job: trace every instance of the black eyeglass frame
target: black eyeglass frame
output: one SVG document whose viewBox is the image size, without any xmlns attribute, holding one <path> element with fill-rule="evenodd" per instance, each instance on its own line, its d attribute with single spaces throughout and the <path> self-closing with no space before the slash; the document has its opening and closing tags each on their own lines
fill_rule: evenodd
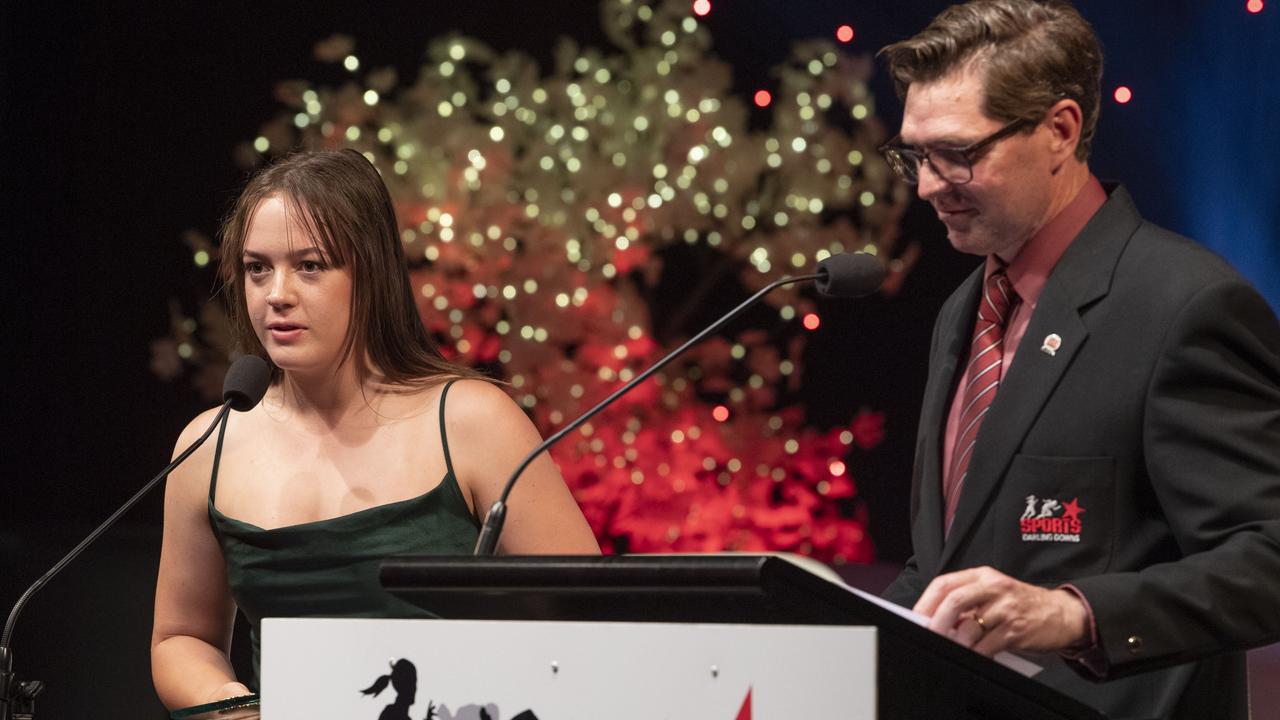
<svg viewBox="0 0 1280 720">
<path fill-rule="evenodd" d="M 991 134 L 962 148 L 936 148 L 932 150 L 923 150 L 899 144 L 901 136 L 896 136 L 877 149 L 900 180 L 911 185 L 918 185 L 920 169 L 927 162 L 938 177 L 951 185 L 965 185 L 973 180 L 973 166 L 981 152 L 993 144 L 1037 122 L 1024 118 L 1019 118 L 1010 122 Z M 930 156 L 942 152 L 953 155 L 953 159 L 963 160 L 963 167 L 967 172 L 967 177 L 961 181 L 949 178 L 930 160 Z M 915 164 L 916 170 L 913 177 L 909 176 L 907 170 L 908 164 L 906 157 L 915 156 L 919 159 Z M 960 167 L 959 163 L 952 163 L 955 167 Z"/>
</svg>

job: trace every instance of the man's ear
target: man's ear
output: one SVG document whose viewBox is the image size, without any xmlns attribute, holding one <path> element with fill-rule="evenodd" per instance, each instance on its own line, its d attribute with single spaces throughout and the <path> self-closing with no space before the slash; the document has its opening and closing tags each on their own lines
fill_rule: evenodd
<svg viewBox="0 0 1280 720">
<path fill-rule="evenodd" d="M 1048 111 L 1044 123 L 1050 130 L 1049 148 L 1055 159 L 1055 167 L 1074 156 L 1081 137 L 1083 118 L 1082 110 L 1074 99 L 1064 98 L 1055 103 Z"/>
</svg>

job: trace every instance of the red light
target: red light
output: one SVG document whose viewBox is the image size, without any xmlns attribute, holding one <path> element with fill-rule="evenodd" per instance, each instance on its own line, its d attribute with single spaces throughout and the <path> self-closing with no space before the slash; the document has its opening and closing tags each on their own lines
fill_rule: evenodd
<svg viewBox="0 0 1280 720">
<path fill-rule="evenodd" d="M 806 329 L 811 330 L 815 330 L 821 325 L 820 317 L 815 313 L 807 313 L 803 318 L 803 324 Z"/>
<path fill-rule="evenodd" d="M 1247 12 L 1255 14 L 1260 13 L 1264 8 L 1264 0 L 1248 0 L 1246 6 Z"/>
<path fill-rule="evenodd" d="M 692 8 L 695 15 L 702 17 L 708 15 L 711 10 L 711 4 L 710 0 L 695 0 L 692 5 Z"/>
<path fill-rule="evenodd" d="M 853 27 L 846 24 L 838 27 L 836 31 L 836 36 L 839 41 L 843 43 L 848 43 L 853 40 L 855 33 Z"/>
<path fill-rule="evenodd" d="M 724 422 L 728 420 L 730 413 L 727 407 L 723 405 L 718 405 L 713 408 L 712 414 L 714 419 L 719 422 Z"/>
<path fill-rule="evenodd" d="M 829 465 L 829 471 L 834 476 L 842 476 L 846 470 L 845 464 L 839 460 L 834 460 Z"/>
<path fill-rule="evenodd" d="M 1114 95 L 1115 101 L 1120 104 L 1127 104 L 1132 100 L 1133 96 L 1132 90 L 1126 86 L 1121 86 L 1116 88 Z"/>
<path fill-rule="evenodd" d="M 771 92 L 762 89 L 757 91 L 754 95 L 754 101 L 757 106 L 762 108 L 767 107 L 772 102 Z"/>
</svg>

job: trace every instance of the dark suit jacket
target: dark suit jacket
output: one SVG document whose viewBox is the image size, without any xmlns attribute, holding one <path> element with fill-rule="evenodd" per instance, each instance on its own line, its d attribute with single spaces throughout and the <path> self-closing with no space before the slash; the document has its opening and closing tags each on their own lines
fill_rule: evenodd
<svg viewBox="0 0 1280 720">
<path fill-rule="evenodd" d="M 1023 581 L 1050 587 L 1071 582 L 1087 597 L 1096 618 L 1104 682 L 1079 663 L 1045 655 L 1040 680 L 1097 707 L 1112 717 L 1245 718 L 1246 686 L 1243 648 L 1280 640 L 1280 327 L 1266 302 L 1221 259 L 1196 244 L 1143 221 L 1124 188 L 1111 188 L 1109 199 L 1065 252 L 1048 280 L 1019 347 L 980 431 L 952 529 L 944 543 L 941 454 L 947 411 L 968 348 L 982 276 L 981 267 L 946 302 L 936 323 L 917 447 L 911 506 L 913 556 L 885 596 L 910 607 L 935 575 L 987 564 Z M 1043 514 L 1045 499 L 1080 508 L 1077 527 L 1050 505 L 1048 517 L 1064 521 L 1025 528 L 1022 516 Z M 1049 334 L 1061 336 L 1061 346 L 1052 356 L 1040 348 Z"/>
</svg>

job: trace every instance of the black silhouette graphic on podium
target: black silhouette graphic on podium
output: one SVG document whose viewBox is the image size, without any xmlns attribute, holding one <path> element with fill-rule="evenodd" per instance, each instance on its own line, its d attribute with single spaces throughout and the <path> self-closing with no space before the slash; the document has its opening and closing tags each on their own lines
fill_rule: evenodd
<svg viewBox="0 0 1280 720">
<path fill-rule="evenodd" d="M 379 676 L 371 686 L 361 691 L 365 695 L 376 697 L 390 684 L 397 694 L 392 704 L 386 706 L 380 714 L 377 720 L 411 720 L 407 709 L 416 701 L 417 681 L 417 672 L 415 666 L 407 659 L 400 659 L 391 664 L 390 674 Z M 436 716 L 435 705 L 429 701 L 425 720 L 434 720 Z"/>
<path fill-rule="evenodd" d="M 390 685 L 395 692 L 394 702 L 384 707 L 377 720 L 411 720 L 408 709 L 416 702 L 417 684 L 417 669 L 411 661 L 402 658 L 391 663 L 390 673 L 378 677 L 371 686 L 360 692 L 365 695 L 376 697 Z M 426 714 L 423 720 L 440 720 L 442 711 L 448 720 L 463 720 L 467 718 L 478 720 L 501 720 L 499 708 L 495 705 L 483 706 L 470 705 L 459 708 L 457 715 L 450 713 L 447 706 L 438 707 L 429 699 Z M 526 709 L 514 716 L 510 720 L 539 720 L 531 710 Z M 490 714 L 490 707 L 497 715 Z"/>
</svg>

